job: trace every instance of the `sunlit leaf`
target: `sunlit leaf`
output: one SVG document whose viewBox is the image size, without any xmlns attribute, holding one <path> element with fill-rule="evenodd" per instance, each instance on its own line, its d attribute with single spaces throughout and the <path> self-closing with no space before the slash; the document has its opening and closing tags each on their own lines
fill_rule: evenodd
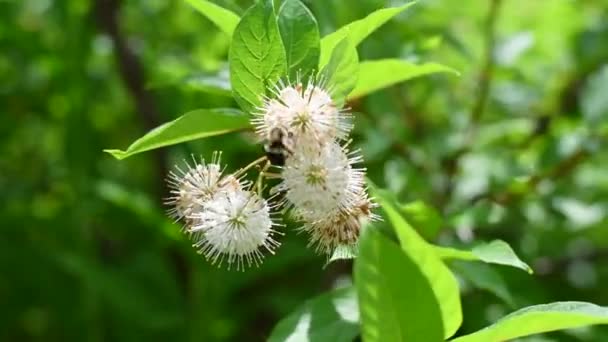
<svg viewBox="0 0 608 342">
<path fill-rule="evenodd" d="M 320 52 L 320 38 L 319 29 L 315 18 L 306 6 L 299 0 L 286 0 L 280 8 L 278 22 L 281 35 L 286 52 L 288 74 L 294 80 L 297 76 L 304 77 L 312 75 L 312 71 L 316 69 L 318 64 Z"/>
<path fill-rule="evenodd" d="M 117 150 L 113 149 L 103 150 L 118 159 L 123 159 L 138 153 L 162 147 L 202 138 L 224 134 L 240 130 L 246 129 L 250 127 L 249 118 L 240 111 L 232 109 L 202 109 L 189 112 L 174 120 L 166 123 L 152 130 L 134 142 L 125 150 Z"/>
<path fill-rule="evenodd" d="M 328 86 L 331 91 L 331 94 L 336 104 L 341 105 L 344 100 L 356 85 L 358 77 L 358 68 L 359 64 L 357 51 L 351 43 L 349 38 L 345 38 L 337 45 L 336 45 L 329 62 L 321 72 L 321 78 Z"/>
<path fill-rule="evenodd" d="M 386 215 L 386 217 L 398 236 L 403 250 L 418 266 L 424 274 L 430 283 L 435 296 L 440 304 L 441 314 L 444 327 L 445 338 L 452 336 L 460 326 L 462 322 L 462 312 L 458 282 L 452 273 L 435 252 L 432 246 L 423 239 L 404 218 L 390 199 L 384 197 L 383 192 L 374 191 L 374 194 Z"/>
<path fill-rule="evenodd" d="M 369 227 L 364 232 L 360 242 L 360 253 L 355 262 L 354 273 L 360 309 L 362 328 L 362 339 L 367 342 L 384 341 L 415 341 L 436 342 L 443 341 L 444 336 L 439 305 L 438 301 L 433 292 L 430 281 L 415 262 L 394 243 L 385 238 L 373 227 Z"/>
<path fill-rule="evenodd" d="M 219 6 L 209 1 L 203 0 L 184 0 L 188 3 L 193 7 L 199 12 L 205 16 L 223 31 L 227 34 L 231 36 L 237 25 L 240 19 L 238 15 L 229 10 Z"/>
<path fill-rule="evenodd" d="M 408 61 L 395 59 L 382 59 L 384 60 L 365 61 L 360 63 L 359 68 L 359 77 L 356 88 L 350 93 L 349 98 L 355 98 L 364 96 L 375 91 L 413 78 L 440 72 L 446 72 L 458 74 L 455 70 L 437 63 L 430 63 L 416 64 Z"/>
<path fill-rule="evenodd" d="M 278 79 L 286 73 L 287 62 L 274 12 L 273 0 L 264 0 L 258 2 L 247 11 L 235 29 L 232 40 L 229 56 L 230 76 L 234 97 L 245 112 L 249 113 L 261 104 L 261 100 L 269 86 L 274 85 Z"/>
<path fill-rule="evenodd" d="M 295 341 L 309 342 L 322 341 L 351 341 L 359 334 L 359 313 L 355 290 L 352 286 L 331 291 L 308 301 L 302 306 L 279 322 L 273 330 L 268 340 L 270 342 Z"/>
<path fill-rule="evenodd" d="M 501 240 L 495 240 L 488 243 L 479 244 L 470 251 L 456 249 L 452 248 L 435 246 L 435 251 L 442 259 L 475 260 L 482 261 L 488 263 L 504 265 L 519 268 L 529 273 L 533 273 L 531 267 L 521 260 L 507 243 Z"/>
<path fill-rule="evenodd" d="M 532 306 L 517 311 L 504 317 L 491 326 L 474 333 L 454 339 L 452 342 L 500 342 L 534 334 L 597 324 L 608 324 L 608 307 L 601 307 L 590 303 L 578 302 L 557 302 L 555 303 Z"/>
<path fill-rule="evenodd" d="M 320 68 L 324 67 L 329 62 L 331 54 L 336 45 L 346 37 L 348 36 L 351 41 L 351 44 L 355 47 L 368 36 L 385 23 L 392 18 L 414 4 L 416 2 L 410 2 L 410 3 L 397 7 L 381 9 L 374 12 L 362 19 L 353 22 L 324 37 L 321 41 L 321 47 Z"/>
</svg>

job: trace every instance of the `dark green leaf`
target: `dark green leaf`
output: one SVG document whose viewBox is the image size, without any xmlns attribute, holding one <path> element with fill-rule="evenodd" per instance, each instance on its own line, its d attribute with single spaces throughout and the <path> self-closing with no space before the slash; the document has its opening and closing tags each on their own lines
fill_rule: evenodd
<svg viewBox="0 0 608 342">
<path fill-rule="evenodd" d="M 269 86 L 274 85 L 286 72 L 286 58 L 274 12 L 273 0 L 264 0 L 258 2 L 247 11 L 235 29 L 229 53 L 230 78 L 234 97 L 245 112 L 250 112 L 261 104 L 261 100 Z"/>
<path fill-rule="evenodd" d="M 250 125 L 248 117 L 238 110 L 230 109 L 202 109 L 189 112 L 174 120 L 166 123 L 152 130 L 131 144 L 125 151 L 119 150 L 103 150 L 118 159 L 123 159 L 138 153 L 162 147 L 211 136 L 220 135 L 249 128 Z"/>
<path fill-rule="evenodd" d="M 608 308 L 598 306 L 594 304 L 581 302 L 558 302 L 549 304 L 538 305 L 525 308 L 508 315 L 489 327 L 474 333 L 454 339 L 453 342 L 500 342 L 534 334 L 597 324 L 608 324 Z"/>
<path fill-rule="evenodd" d="M 291 79 L 295 79 L 299 75 L 304 81 L 317 68 L 320 54 L 320 38 L 318 26 L 315 18 L 306 6 L 300 0 L 286 0 L 281 7 L 279 11 L 279 27 L 286 53 L 288 73 Z"/>
<path fill-rule="evenodd" d="M 351 341 L 356 337 L 359 332 L 359 314 L 355 290 L 352 286 L 331 291 L 308 301 L 301 307 L 280 321 L 274 328 L 268 341 L 270 342 L 291 341 L 313 342 L 320 341 L 330 341 L 334 342 L 347 341 Z"/>
<path fill-rule="evenodd" d="M 466 279 L 471 282 L 474 287 L 486 290 L 492 293 L 504 301 L 512 307 L 514 306 L 514 301 L 501 275 L 493 268 L 486 264 L 478 262 L 454 262 L 451 266 L 456 270 L 458 274 L 462 276 Z"/>
<path fill-rule="evenodd" d="M 361 315 L 362 331 L 362 339 L 367 342 L 382 341 L 415 341 L 436 342 L 443 341 L 444 336 L 439 305 L 429 282 L 417 264 L 395 244 L 388 240 L 372 227 L 368 227 L 364 232 L 360 242 L 360 253 L 355 262 L 354 273 Z"/>
</svg>

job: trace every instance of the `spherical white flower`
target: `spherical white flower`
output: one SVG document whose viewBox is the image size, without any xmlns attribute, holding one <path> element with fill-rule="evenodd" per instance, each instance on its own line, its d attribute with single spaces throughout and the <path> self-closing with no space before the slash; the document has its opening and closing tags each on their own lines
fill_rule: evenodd
<svg viewBox="0 0 608 342">
<path fill-rule="evenodd" d="M 288 132 L 293 136 L 294 141 L 298 142 L 301 136 L 311 137 L 321 142 L 325 142 L 337 139 L 345 139 L 352 127 L 350 123 L 350 115 L 336 106 L 329 93 L 321 87 L 310 82 L 305 88 L 299 83 L 292 85 L 279 84 L 274 91 L 274 96 L 265 100 L 252 121 L 256 131 L 262 139 L 266 139 L 274 128 L 279 128 Z"/>
<path fill-rule="evenodd" d="M 377 220 L 378 216 L 372 213 L 370 210 L 376 206 L 367 196 L 366 191 L 362 191 L 354 202 L 351 208 L 339 210 L 332 215 L 318 221 L 311 223 L 306 223 L 301 229 L 309 234 L 309 245 L 314 245 L 317 252 L 330 255 L 338 246 L 354 246 L 358 241 L 362 224 L 367 221 Z"/>
<path fill-rule="evenodd" d="M 219 162 L 219 154 L 214 154 L 212 163 L 206 164 L 203 160 L 193 166 L 188 165 L 185 171 L 178 168 L 178 173 L 171 173 L 168 180 L 172 195 L 166 202 L 173 207 L 170 211 L 171 216 L 185 221 L 184 230 L 193 241 L 193 245 L 212 263 L 221 262 L 226 258 L 230 268 L 236 262 L 236 269 L 243 269 L 245 265 L 259 264 L 263 257 L 262 248 L 272 253 L 279 243 L 273 239 L 273 235 L 278 232 L 272 228 L 276 225 L 271 217 L 269 206 L 265 200 L 249 190 L 251 183 L 243 183 L 234 175 L 223 175 Z"/>
<path fill-rule="evenodd" d="M 263 257 L 262 248 L 273 254 L 275 249 L 279 244 L 272 236 L 278 232 L 272 228 L 276 225 L 271 218 L 269 206 L 265 200 L 249 190 L 238 188 L 228 187 L 214 195 L 203 207 L 199 212 L 193 214 L 192 217 L 195 223 L 189 230 L 194 240 L 194 245 L 212 264 L 221 263 L 226 256 L 229 269 L 235 262 L 237 270 L 244 269 L 244 266 L 259 265 Z"/>
<path fill-rule="evenodd" d="M 231 182 L 223 181 L 224 185 L 219 183 L 222 178 L 222 171 L 219 164 L 219 154 L 215 153 L 211 163 L 207 164 L 202 160 L 198 162 L 194 159 L 194 166 L 190 166 L 189 163 L 185 162 L 186 170 L 176 167 L 177 173 L 171 172 L 167 180 L 170 188 L 171 197 L 167 198 L 166 203 L 172 207 L 168 213 L 177 220 L 183 219 L 187 220 L 195 212 L 199 211 L 203 203 L 210 198 L 224 186 Z"/>
<path fill-rule="evenodd" d="M 350 154 L 336 142 L 320 145 L 314 141 L 302 141 L 296 147 L 292 156 L 287 159 L 282 171 L 282 180 L 277 189 L 285 193 L 285 198 L 294 210 L 296 217 L 308 222 L 314 222 L 333 215 L 340 210 L 346 210 L 353 207 L 364 187 L 364 169 L 353 168 L 353 164 L 362 159 L 358 156 Z"/>
</svg>

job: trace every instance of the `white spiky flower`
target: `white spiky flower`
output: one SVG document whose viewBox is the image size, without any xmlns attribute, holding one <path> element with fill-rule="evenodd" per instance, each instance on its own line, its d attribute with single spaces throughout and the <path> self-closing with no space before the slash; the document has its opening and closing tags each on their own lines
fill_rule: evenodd
<svg viewBox="0 0 608 342">
<path fill-rule="evenodd" d="M 241 181 L 233 175 L 223 175 L 219 162 L 219 154 L 214 154 L 212 163 L 207 164 L 202 160 L 193 166 L 188 165 L 186 172 L 179 169 L 179 174 L 171 173 L 169 180 L 172 195 L 167 202 L 172 208 L 169 213 L 174 217 L 185 221 L 184 229 L 193 242 L 193 246 L 213 264 L 220 263 L 226 258 L 229 270 L 235 263 L 238 270 L 253 264 L 259 265 L 264 255 L 263 250 L 273 253 L 279 245 L 273 236 L 279 233 L 273 228 L 277 225 L 271 216 L 271 209 L 266 200 L 250 190 L 252 184 Z"/>
<path fill-rule="evenodd" d="M 349 113 L 337 107 L 330 94 L 322 85 L 316 85 L 311 81 L 304 87 L 299 81 L 293 85 L 280 83 L 275 87 L 273 96 L 266 98 L 253 119 L 252 123 L 261 139 L 266 139 L 274 128 L 279 128 L 292 134 L 294 140 L 298 141 L 301 136 L 309 136 L 320 142 L 326 142 L 338 139 L 345 139 L 352 128 Z"/>
<path fill-rule="evenodd" d="M 309 234 L 309 245 L 314 245 L 317 252 L 329 255 L 339 246 L 353 246 L 357 244 L 362 225 L 368 221 L 373 221 L 380 218 L 371 212 L 372 208 L 376 207 L 376 204 L 368 197 L 366 192 L 362 191 L 354 202 L 352 207 L 334 212 L 334 214 L 316 222 L 306 223 L 301 229 Z"/>
<path fill-rule="evenodd" d="M 333 215 L 340 210 L 347 210 L 355 204 L 364 188 L 364 169 L 354 168 L 353 164 L 360 162 L 362 158 L 355 153 L 350 153 L 336 142 L 332 142 L 322 145 L 307 141 L 297 145 L 292 156 L 287 159 L 282 171 L 282 181 L 276 189 L 285 193 L 285 198 L 293 209 L 297 218 L 309 222 L 314 222 Z"/>
<path fill-rule="evenodd" d="M 206 203 L 202 211 L 192 215 L 195 223 L 189 230 L 194 240 L 194 246 L 213 264 L 222 263 L 223 259 L 227 259 L 229 270 L 235 262 L 237 270 L 242 269 L 246 266 L 259 265 L 264 257 L 263 249 L 272 254 L 279 245 L 273 236 L 278 233 L 273 227 L 277 225 L 271 217 L 268 202 L 253 192 L 241 186 L 237 187 L 229 187 L 218 193 Z"/>
<path fill-rule="evenodd" d="M 219 164 L 221 155 L 214 152 L 211 163 L 207 163 L 203 160 L 198 161 L 193 157 L 194 165 L 191 166 L 187 161 L 183 161 L 187 169 L 176 167 L 177 172 L 171 171 L 167 181 L 169 185 L 171 196 L 166 200 L 166 204 L 170 206 L 169 215 L 177 220 L 184 220 L 189 221 L 192 214 L 201 210 L 202 205 L 221 189 L 220 179 L 222 179 L 222 171 Z M 225 185 L 230 182 L 224 181 Z"/>
</svg>

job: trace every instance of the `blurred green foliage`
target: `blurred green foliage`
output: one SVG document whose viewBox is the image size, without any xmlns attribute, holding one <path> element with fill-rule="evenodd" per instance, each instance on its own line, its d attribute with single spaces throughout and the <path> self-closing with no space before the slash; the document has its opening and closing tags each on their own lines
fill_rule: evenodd
<svg viewBox="0 0 608 342">
<path fill-rule="evenodd" d="M 223 149 L 223 160 L 235 168 L 263 153 L 251 134 L 239 133 L 192 142 L 118 161 L 101 151 L 105 148 L 124 148 L 148 130 L 193 109 L 237 106 L 230 97 L 227 67 L 229 37 L 182 0 L 0 0 L 0 327 L 0 341 L 124 340 L 263 341 L 277 321 L 306 300 L 340 283 L 349 283 L 352 270 L 349 261 L 338 261 L 323 269 L 324 259 L 307 250 L 305 237 L 291 233 L 282 239 L 283 246 L 259 268 L 240 273 L 210 267 L 193 249 L 163 212 L 164 180 L 168 168 L 193 154 L 209 157 L 214 149 Z M 421 200 L 435 208 L 443 222 L 434 232 L 421 232 L 442 245 L 461 247 L 478 240 L 504 239 L 535 269 L 535 276 L 503 267 L 491 274 L 485 269 L 454 267 L 462 284 L 464 323 L 457 336 L 475 331 L 518 307 L 557 300 L 582 300 L 608 305 L 608 150 L 608 4 L 603 0 L 485 0 L 455 1 L 423 0 L 364 40 L 359 49 L 361 59 L 400 58 L 415 62 L 437 62 L 459 70 L 461 77 L 445 74 L 417 79 L 348 103 L 356 114 L 354 145 L 362 149 L 371 180 L 395 193 L 402 202 Z M 324 35 L 379 8 L 404 2 L 319 0 L 307 1 Z M 541 341 L 608 341 L 607 327 L 596 327 L 546 335 Z M 240 15 L 251 1 L 216 1 Z"/>
</svg>

